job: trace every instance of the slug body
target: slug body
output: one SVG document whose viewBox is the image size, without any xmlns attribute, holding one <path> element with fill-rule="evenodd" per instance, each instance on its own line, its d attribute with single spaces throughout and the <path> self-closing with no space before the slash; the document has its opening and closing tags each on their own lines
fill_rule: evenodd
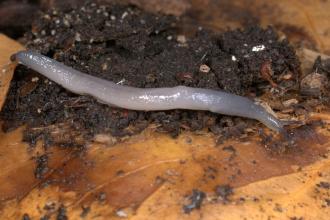
<svg viewBox="0 0 330 220">
<path fill-rule="evenodd" d="M 158 110 L 183 109 L 200 110 L 204 110 L 227 115 L 238 116 L 255 119 L 261 122 L 271 129 L 280 132 L 284 131 L 282 122 L 267 112 L 264 108 L 247 98 L 224 92 L 207 89 L 180 86 L 169 88 L 137 88 L 126 86 L 118 85 L 112 82 L 83 73 L 45 56 L 31 51 L 21 51 L 14 55 L 13 59 L 26 66 L 36 71 L 69 90 L 75 93 L 82 94 L 91 95 L 99 101 L 109 105 L 128 109 L 149 111 Z"/>
</svg>

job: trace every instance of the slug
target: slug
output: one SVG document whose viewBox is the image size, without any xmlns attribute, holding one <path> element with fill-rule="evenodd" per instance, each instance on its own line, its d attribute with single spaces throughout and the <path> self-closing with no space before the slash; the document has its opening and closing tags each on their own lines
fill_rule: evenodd
<svg viewBox="0 0 330 220">
<path fill-rule="evenodd" d="M 95 98 L 102 103 L 109 105 L 127 109 L 148 111 L 178 109 L 204 110 L 227 115 L 244 117 L 258 120 L 271 129 L 281 133 L 285 130 L 281 121 L 266 111 L 265 109 L 248 98 L 220 91 L 182 86 L 178 86 L 170 88 L 137 88 L 115 84 L 114 82 L 99 78 L 83 73 L 45 56 L 35 52 L 29 51 L 20 51 L 12 56 L 12 61 L 16 61 L 36 71 L 65 88 L 75 93 L 83 95 L 89 95 Z"/>
</svg>

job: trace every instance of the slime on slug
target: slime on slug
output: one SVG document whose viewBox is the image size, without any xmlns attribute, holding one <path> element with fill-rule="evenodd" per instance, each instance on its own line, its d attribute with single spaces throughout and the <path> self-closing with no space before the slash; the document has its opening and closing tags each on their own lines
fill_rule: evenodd
<svg viewBox="0 0 330 220">
<path fill-rule="evenodd" d="M 52 59 L 35 52 L 29 51 L 20 51 L 11 57 L 11 61 L 16 61 L 36 71 L 67 89 L 75 93 L 89 95 L 95 98 L 102 103 L 126 109 L 148 111 L 178 109 L 203 110 L 227 115 L 244 117 L 258 120 L 271 129 L 281 133 L 285 133 L 283 126 L 284 123 L 269 113 L 262 107 L 256 104 L 248 98 L 232 94 L 225 92 L 208 89 L 187 87 L 185 86 L 178 86 L 170 88 L 140 88 L 118 85 L 110 81 L 89 75 L 76 70 Z"/>
</svg>

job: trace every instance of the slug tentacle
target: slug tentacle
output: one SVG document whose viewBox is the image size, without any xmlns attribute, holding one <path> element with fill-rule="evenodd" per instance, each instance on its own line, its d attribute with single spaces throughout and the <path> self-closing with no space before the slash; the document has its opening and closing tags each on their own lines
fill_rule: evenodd
<svg viewBox="0 0 330 220">
<path fill-rule="evenodd" d="M 258 120 L 271 129 L 280 132 L 284 131 L 282 122 L 267 112 L 264 108 L 247 98 L 224 92 L 207 89 L 179 86 L 171 88 L 137 88 L 126 86 L 118 85 L 110 81 L 92 76 L 78 71 L 43 55 L 30 51 L 21 51 L 14 55 L 10 58 L 36 71 L 69 90 L 75 93 L 82 94 L 91 95 L 99 101 L 109 105 L 128 109 L 149 111 L 160 110 L 181 109 L 204 110 L 222 114 L 251 118 Z"/>
</svg>

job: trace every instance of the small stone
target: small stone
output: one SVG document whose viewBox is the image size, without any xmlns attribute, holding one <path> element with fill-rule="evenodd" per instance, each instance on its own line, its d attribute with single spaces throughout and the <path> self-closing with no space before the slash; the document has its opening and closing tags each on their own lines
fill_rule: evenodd
<svg viewBox="0 0 330 220">
<path fill-rule="evenodd" d="M 128 216 L 126 212 L 122 210 L 117 210 L 116 213 L 117 216 L 123 218 L 127 218 Z"/>
<path fill-rule="evenodd" d="M 102 70 L 104 71 L 108 69 L 108 64 L 107 63 L 103 63 L 102 66 Z"/>
<path fill-rule="evenodd" d="M 237 61 L 237 59 L 233 54 L 231 57 L 232 61 Z"/>
<path fill-rule="evenodd" d="M 56 33 L 56 31 L 55 30 L 51 30 L 51 34 L 53 37 Z"/>
<path fill-rule="evenodd" d="M 301 81 L 301 93 L 306 95 L 317 96 L 321 95 L 326 89 L 328 82 L 327 76 L 320 74 L 316 72 L 314 72 L 304 77 Z"/>
<path fill-rule="evenodd" d="M 40 43 L 41 41 L 41 39 L 39 38 L 35 39 L 32 41 L 35 43 Z"/>
<path fill-rule="evenodd" d="M 63 23 L 66 27 L 70 27 L 70 24 L 68 20 L 67 19 L 63 19 Z"/>
<path fill-rule="evenodd" d="M 173 38 L 173 36 L 169 35 L 168 37 L 167 35 L 167 40 L 172 40 Z"/>
<path fill-rule="evenodd" d="M 205 73 L 209 73 L 210 69 L 210 67 L 205 64 L 202 64 L 199 69 L 199 71 Z"/>
<path fill-rule="evenodd" d="M 40 79 L 38 77 L 34 77 L 30 80 L 33 82 L 36 82 Z"/>
<path fill-rule="evenodd" d="M 187 41 L 185 36 L 183 35 L 178 35 L 177 37 L 177 41 L 182 44 L 185 44 Z"/>
<path fill-rule="evenodd" d="M 116 20 L 116 17 L 113 15 L 111 15 L 110 18 L 112 21 Z"/>
<path fill-rule="evenodd" d="M 80 42 L 81 41 L 81 37 L 80 33 L 77 32 L 75 35 L 75 41 Z"/>
<path fill-rule="evenodd" d="M 38 108 L 37 111 L 39 114 L 42 112 L 40 108 Z"/>
</svg>

